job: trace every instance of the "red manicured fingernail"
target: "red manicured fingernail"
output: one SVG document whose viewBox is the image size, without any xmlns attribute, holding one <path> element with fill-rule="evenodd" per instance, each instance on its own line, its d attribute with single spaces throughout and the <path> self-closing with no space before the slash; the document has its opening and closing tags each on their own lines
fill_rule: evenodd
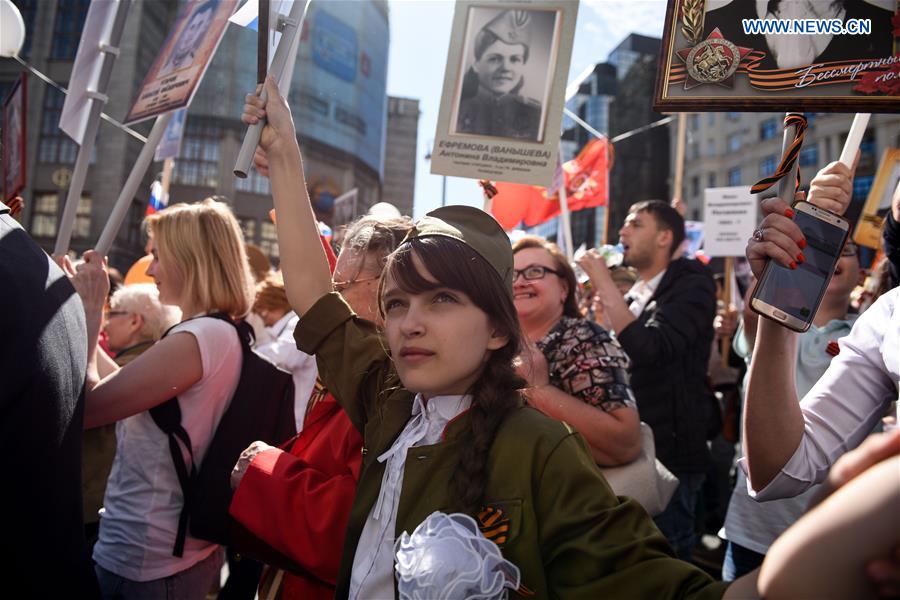
<svg viewBox="0 0 900 600">
<path fill-rule="evenodd" d="M 791 269 L 795 269 L 797 268 L 797 264 L 795 261 L 791 261 L 789 265 Z"/>
<path fill-rule="evenodd" d="M 794 217 L 795 213 L 791 208 L 787 208 L 785 211 L 785 216 L 792 219 Z"/>
<path fill-rule="evenodd" d="M 797 257 L 797 263 L 801 264 L 805 262 L 805 258 L 803 254 L 804 253 L 799 253 Z"/>
<path fill-rule="evenodd" d="M 799 248 L 804 249 L 807 245 L 807 243 L 805 239 L 801 239 L 798 243 Z"/>
</svg>

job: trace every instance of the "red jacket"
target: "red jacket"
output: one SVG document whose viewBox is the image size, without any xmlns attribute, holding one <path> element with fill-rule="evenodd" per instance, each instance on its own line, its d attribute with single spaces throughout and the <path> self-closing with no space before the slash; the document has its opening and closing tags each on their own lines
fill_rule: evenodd
<svg viewBox="0 0 900 600">
<path fill-rule="evenodd" d="M 323 398 L 316 403 L 305 420 L 303 430 L 290 444 L 289 453 L 279 449 L 266 450 L 255 457 L 241 481 L 230 506 L 230 515 L 261 542 L 306 571 L 308 575 L 297 575 L 285 572 L 281 600 L 333 598 L 345 534 L 361 466 L 362 437 L 329 392 Z"/>
</svg>

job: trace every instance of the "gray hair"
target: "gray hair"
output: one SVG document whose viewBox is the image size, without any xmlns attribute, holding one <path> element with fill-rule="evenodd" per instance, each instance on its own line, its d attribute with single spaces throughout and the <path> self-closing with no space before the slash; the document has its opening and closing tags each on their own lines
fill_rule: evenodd
<svg viewBox="0 0 900 600">
<path fill-rule="evenodd" d="M 414 224 L 409 217 L 392 217 L 388 218 L 372 216 L 364 216 L 349 225 L 344 238 L 342 249 L 347 249 L 356 254 L 372 260 L 368 264 L 373 271 L 377 268 L 378 275 L 386 263 L 388 257 L 402 242 Z"/>
<path fill-rule="evenodd" d="M 111 310 L 139 314 L 143 319 L 143 325 L 139 333 L 142 341 L 156 341 L 160 339 L 165 331 L 181 320 L 181 311 L 177 307 L 161 304 L 157 287 L 152 284 L 134 284 L 122 286 L 114 292 L 110 300 L 110 306 Z"/>
</svg>

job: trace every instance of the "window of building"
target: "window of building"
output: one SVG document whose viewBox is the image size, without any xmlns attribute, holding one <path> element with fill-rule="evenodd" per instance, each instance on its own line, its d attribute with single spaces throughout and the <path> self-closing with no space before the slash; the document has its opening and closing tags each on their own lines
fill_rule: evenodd
<svg viewBox="0 0 900 600">
<path fill-rule="evenodd" d="M 689 120 L 690 129 L 696 131 L 699 127 L 699 115 L 695 113 L 690 115 Z"/>
<path fill-rule="evenodd" d="M 35 29 L 34 24 L 38 0 L 13 0 L 13 4 L 18 8 L 23 19 L 25 26 L 26 34 L 23 46 L 20 52 L 20 56 L 26 58 L 30 56 L 31 43 Z"/>
<path fill-rule="evenodd" d="M 689 143 L 688 156 L 688 160 L 696 160 L 700 158 L 699 145 L 698 141 L 690 141 Z"/>
<path fill-rule="evenodd" d="M 766 140 L 778 136 L 778 122 L 773 118 L 760 122 L 760 140 Z"/>
<path fill-rule="evenodd" d="M 733 167 L 728 172 L 728 186 L 737 186 L 742 184 L 742 176 L 740 167 Z"/>
<path fill-rule="evenodd" d="M 708 188 L 712 188 L 716 187 L 716 174 L 714 173 L 709 173 L 708 175 L 707 182 L 707 186 Z"/>
<path fill-rule="evenodd" d="M 711 138 L 707 140 L 706 156 L 713 157 L 716 155 L 716 140 Z"/>
<path fill-rule="evenodd" d="M 862 155 L 869 154 L 874 155 L 876 150 L 875 145 L 875 137 L 873 132 L 870 130 L 865 133 L 863 138 L 860 144 L 860 152 Z"/>
<path fill-rule="evenodd" d="M 715 125 L 716 115 L 716 113 L 712 112 L 708 112 L 707 115 L 707 125 L 711 127 Z"/>
<path fill-rule="evenodd" d="M 801 167 L 812 166 L 818 166 L 819 160 L 818 144 L 814 144 L 809 146 L 802 148 L 799 154 L 799 163 Z"/>
<path fill-rule="evenodd" d="M 872 187 L 874 179 L 873 175 L 868 176 L 858 176 L 853 179 L 853 192 L 852 199 L 855 200 L 865 201 Z"/>
<path fill-rule="evenodd" d="M 693 176 L 691 179 L 691 195 L 694 199 L 700 195 L 700 176 Z"/>
<path fill-rule="evenodd" d="M 778 155 L 770 155 L 765 157 L 760 161 L 759 168 L 759 177 L 766 177 L 775 173 L 777 167 L 778 159 Z"/>
<path fill-rule="evenodd" d="M 247 178 L 235 178 L 235 186 L 237 190 L 258 194 L 267 195 L 271 195 L 271 189 L 269 179 L 259 174 L 254 167 L 248 174 Z"/>
<path fill-rule="evenodd" d="M 221 130 L 218 124 L 212 122 L 193 120 L 188 120 L 185 131 L 181 152 L 175 163 L 174 178 L 176 182 L 181 184 L 216 188 L 217 184 L 219 165 L 219 149 Z"/>
<path fill-rule="evenodd" d="M 727 146 L 728 152 L 737 152 L 741 149 L 742 143 L 742 137 L 740 133 L 736 133 L 728 136 L 727 141 Z"/>
<path fill-rule="evenodd" d="M 30 232 L 35 237 L 55 237 L 57 233 L 57 225 L 59 210 L 59 194 L 55 192 L 35 192 L 34 197 L 34 204 Z"/>
<path fill-rule="evenodd" d="M 260 248 L 266 255 L 273 259 L 278 259 L 280 255 L 277 241 L 277 237 L 275 225 L 268 221 L 261 222 L 260 233 Z"/>
<path fill-rule="evenodd" d="M 257 220 L 252 217 L 237 217 L 241 227 L 246 243 L 255 243 L 256 239 Z"/>
<path fill-rule="evenodd" d="M 739 120 L 740 116 L 740 112 L 727 112 L 726 115 L 727 120 L 731 121 L 735 121 Z"/>
<path fill-rule="evenodd" d="M 41 116 L 41 135 L 38 150 L 38 162 L 43 163 L 74 164 L 78 153 L 78 145 L 59 128 L 59 121 L 65 98 L 63 93 L 51 87 L 47 87 L 44 100 L 43 112 Z M 94 162 L 95 152 L 90 163 Z"/>
<path fill-rule="evenodd" d="M 57 0 L 57 8 L 55 18 L 51 59 L 74 59 L 84 26 L 90 0 Z"/>
<path fill-rule="evenodd" d="M 86 239 L 90 237 L 92 201 L 90 197 L 82 196 L 78 206 L 72 234 L 74 238 L 82 239 Z"/>
</svg>

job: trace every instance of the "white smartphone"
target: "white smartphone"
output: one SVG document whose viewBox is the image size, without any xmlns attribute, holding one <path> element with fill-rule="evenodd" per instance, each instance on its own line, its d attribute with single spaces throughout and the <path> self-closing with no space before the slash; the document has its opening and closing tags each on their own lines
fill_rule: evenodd
<svg viewBox="0 0 900 600">
<path fill-rule="evenodd" d="M 840 216 L 805 202 L 798 202 L 793 207 L 795 214 L 793 221 L 800 227 L 807 244 L 803 252 L 805 260 L 794 269 L 782 266 L 772 259 L 768 262 L 758 282 L 751 298 L 751 308 L 759 314 L 798 332 L 806 332 L 810 326 L 831 279 L 849 233 L 849 223 Z"/>
</svg>

